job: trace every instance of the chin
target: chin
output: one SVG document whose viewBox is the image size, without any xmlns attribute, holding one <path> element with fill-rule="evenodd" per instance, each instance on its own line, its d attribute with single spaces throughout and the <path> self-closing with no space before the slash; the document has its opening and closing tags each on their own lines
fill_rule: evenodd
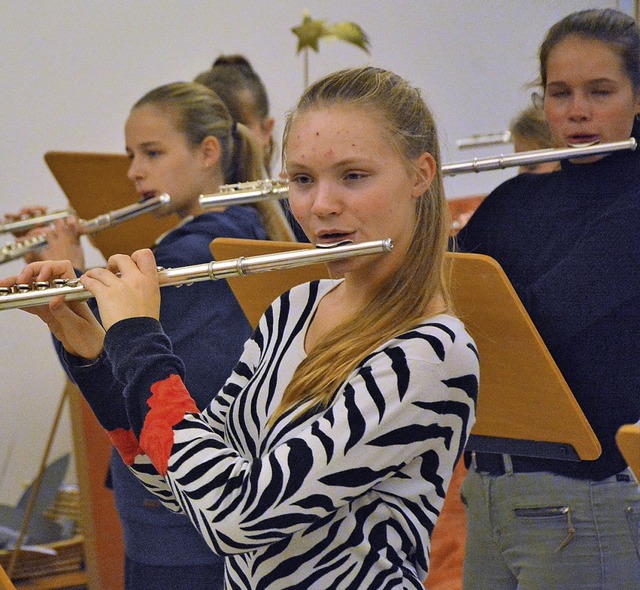
<svg viewBox="0 0 640 590">
<path fill-rule="evenodd" d="M 344 278 L 345 274 L 351 270 L 353 270 L 352 266 L 349 265 L 350 260 L 340 260 L 342 261 L 327 262 L 326 265 L 329 275 L 331 279 L 339 279 Z"/>
</svg>

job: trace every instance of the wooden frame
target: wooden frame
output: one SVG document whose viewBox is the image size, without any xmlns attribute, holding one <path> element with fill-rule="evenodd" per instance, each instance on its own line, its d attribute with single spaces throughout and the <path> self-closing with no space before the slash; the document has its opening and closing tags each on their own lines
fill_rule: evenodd
<svg viewBox="0 0 640 590">
<path fill-rule="evenodd" d="M 594 460 L 601 454 L 601 448 L 597 438 L 502 269 L 495 260 L 487 256 L 471 254 L 447 254 L 447 269 L 455 310 L 473 337 L 479 350 L 481 379 L 477 418 L 467 449 L 570 460 Z M 228 279 L 229 284 L 251 324 L 255 326 L 263 311 L 278 295 L 296 284 L 329 276 L 322 264 L 250 276 Z M 310 247 L 310 245 L 224 238 L 218 238 L 211 243 L 212 255 L 218 260 Z"/>
<path fill-rule="evenodd" d="M 67 380 L 66 389 L 70 404 L 75 458 L 80 496 L 80 507 L 82 527 L 84 538 L 87 576 L 91 590 L 122 590 L 124 586 L 124 545 L 122 529 L 116 508 L 113 493 L 105 484 L 113 447 L 106 433 L 99 423 L 76 385 Z"/>
</svg>

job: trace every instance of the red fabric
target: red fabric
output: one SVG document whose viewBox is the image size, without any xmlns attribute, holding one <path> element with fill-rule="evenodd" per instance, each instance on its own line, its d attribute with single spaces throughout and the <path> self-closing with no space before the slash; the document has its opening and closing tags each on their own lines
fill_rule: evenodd
<svg viewBox="0 0 640 590">
<path fill-rule="evenodd" d="M 168 468 L 168 462 L 173 444 L 173 427 L 181 421 L 186 413 L 198 413 L 197 407 L 180 378 L 176 375 L 170 375 L 167 379 L 155 383 L 151 388 L 152 395 L 147 402 L 150 409 L 146 416 L 140 438 L 140 445 L 149 458 L 160 475 L 165 475 Z"/>
<path fill-rule="evenodd" d="M 131 465 L 134 463 L 136 455 L 143 454 L 143 452 L 133 432 L 130 430 L 120 428 L 112 431 L 107 431 L 109 438 L 114 446 L 121 456 L 126 465 Z"/>
</svg>

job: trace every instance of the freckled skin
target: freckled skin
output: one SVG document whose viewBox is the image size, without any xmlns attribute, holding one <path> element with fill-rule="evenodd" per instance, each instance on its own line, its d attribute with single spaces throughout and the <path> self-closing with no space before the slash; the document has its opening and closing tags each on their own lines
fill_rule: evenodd
<svg viewBox="0 0 640 590">
<path fill-rule="evenodd" d="M 329 233 L 358 243 L 390 237 L 394 240 L 394 252 L 383 259 L 364 257 L 332 264 L 332 271 L 342 275 L 351 271 L 366 283 L 381 280 L 400 263 L 409 245 L 411 230 L 416 221 L 415 198 L 423 194 L 427 188 L 415 189 L 416 173 L 409 171 L 406 163 L 391 145 L 381 117 L 377 112 L 343 105 L 308 111 L 298 116 L 292 125 L 286 147 L 287 171 L 290 182 L 290 204 L 294 214 L 313 243 L 321 241 L 324 234 Z"/>
</svg>

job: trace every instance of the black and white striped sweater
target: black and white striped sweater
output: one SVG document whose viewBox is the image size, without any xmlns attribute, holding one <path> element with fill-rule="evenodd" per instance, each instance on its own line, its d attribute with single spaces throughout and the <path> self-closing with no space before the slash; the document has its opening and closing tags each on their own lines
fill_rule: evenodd
<svg viewBox="0 0 640 590">
<path fill-rule="evenodd" d="M 348 589 L 419 588 L 427 574 L 430 536 L 443 502 L 450 476 L 474 422 L 479 370 L 476 347 L 459 320 L 448 315 L 436 316 L 384 344 L 366 358 L 342 386 L 328 409 L 298 418 L 299 408 L 284 415 L 272 426 L 267 423 L 293 373 L 305 355 L 304 336 L 320 300 L 337 282 L 327 280 L 299 286 L 281 297 L 266 312 L 229 380 L 204 413 L 197 413 L 182 382 L 183 369 L 157 322 L 145 317 L 122 321 L 108 331 L 103 358 L 92 366 L 75 366 L 74 376 L 106 429 L 121 434 L 112 438 L 138 478 L 172 510 L 186 512 L 214 552 L 226 555 L 226 587 L 230 589 Z M 125 445 L 122 432 L 133 432 Z"/>
</svg>

